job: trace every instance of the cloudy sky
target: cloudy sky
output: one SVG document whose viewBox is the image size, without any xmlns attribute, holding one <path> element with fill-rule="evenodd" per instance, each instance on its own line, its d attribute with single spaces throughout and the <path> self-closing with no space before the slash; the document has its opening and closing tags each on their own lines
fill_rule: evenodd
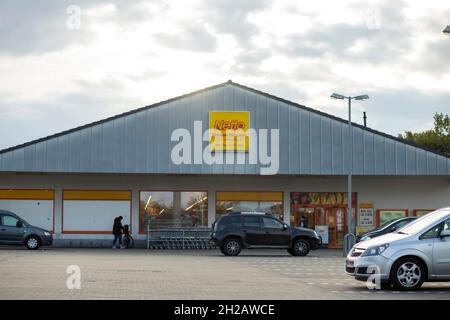
<svg viewBox="0 0 450 320">
<path fill-rule="evenodd" d="M 450 113 L 450 39 L 441 32 L 450 21 L 450 4 L 449 0 L 407 1 L 394 0 L 378 1 L 207 0 L 167 1 L 28 0 L 1 0 L 0 6 L 0 149 L 61 131 L 231 79 L 236 82 L 345 118 L 347 110 L 344 102 L 330 100 L 329 95 L 334 92 L 352 95 L 366 93 L 372 98 L 368 101 L 354 103 L 353 119 L 362 123 L 362 111 L 367 110 L 369 127 L 396 135 L 406 130 L 417 131 L 432 128 L 432 117 L 435 112 Z"/>
</svg>

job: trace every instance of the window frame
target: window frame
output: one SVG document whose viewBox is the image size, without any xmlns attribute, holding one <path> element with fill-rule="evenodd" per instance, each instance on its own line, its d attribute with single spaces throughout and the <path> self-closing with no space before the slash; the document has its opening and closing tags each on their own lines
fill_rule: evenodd
<svg viewBox="0 0 450 320">
<path fill-rule="evenodd" d="M 255 228 L 262 229 L 264 228 L 262 222 L 262 217 L 255 215 L 256 216 L 252 216 L 246 215 L 248 216 L 242 216 L 241 223 L 241 227 L 246 228 Z M 246 226 L 245 223 L 246 218 L 255 218 L 257 219 L 259 223 L 259 227 L 253 226 Z"/>
<path fill-rule="evenodd" d="M 443 227 L 445 223 L 448 219 L 446 219 L 442 221 L 430 228 L 422 234 L 420 235 L 419 240 L 435 239 L 439 238 L 439 236 L 442 231 Z M 436 236 L 430 237 L 425 237 L 426 234 L 436 228 L 437 227 L 439 228 L 437 232 Z"/>
<path fill-rule="evenodd" d="M 13 216 L 6 214 L 2 214 L 0 218 L 0 225 L 4 227 L 17 227 L 17 222 L 21 221 L 24 226 L 24 223 L 19 219 Z M 5 225 L 4 222 L 4 217 L 8 217 L 16 220 L 16 221 L 15 225 Z"/>
<path fill-rule="evenodd" d="M 138 195 L 138 227 L 137 234 L 144 235 L 148 232 L 145 230 L 141 231 L 141 210 L 140 205 L 142 197 L 142 192 L 162 192 L 160 193 L 167 192 L 171 192 L 172 194 L 176 192 L 182 192 L 180 193 L 188 192 L 201 193 L 205 193 L 207 198 L 206 201 L 207 205 L 206 216 L 207 220 L 206 224 L 202 227 L 206 228 L 208 227 L 210 223 L 214 223 L 217 219 L 211 222 L 209 220 L 209 194 L 208 190 L 196 189 L 181 190 L 179 189 L 139 189 L 138 191 L 137 189 Z M 172 199 L 172 206 L 173 204 L 173 197 Z M 144 230 L 146 228 L 145 224 L 144 226 Z"/>
<path fill-rule="evenodd" d="M 283 223 L 279 220 L 273 217 L 263 216 L 261 216 L 264 228 L 269 229 L 282 229 L 284 225 L 284 223 Z M 269 227 L 265 225 L 264 220 L 264 219 L 271 220 L 275 221 L 276 223 L 280 224 L 280 227 Z"/>
</svg>

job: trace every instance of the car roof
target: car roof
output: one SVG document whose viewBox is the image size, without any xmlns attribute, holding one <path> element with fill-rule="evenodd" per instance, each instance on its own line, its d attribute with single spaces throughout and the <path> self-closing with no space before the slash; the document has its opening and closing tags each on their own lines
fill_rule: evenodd
<svg viewBox="0 0 450 320">
<path fill-rule="evenodd" d="M 401 218 L 400 218 L 396 220 L 393 221 L 408 220 L 413 220 L 418 218 L 416 217 L 403 217 Z"/>
<path fill-rule="evenodd" d="M 395 219 L 388 221 L 390 222 L 386 225 L 389 225 L 400 221 L 407 220 L 413 220 L 418 218 L 416 217 L 402 217 L 400 218 Z"/>
<path fill-rule="evenodd" d="M 233 215 L 252 216 L 250 215 L 257 216 L 273 216 L 270 214 L 265 212 L 249 211 L 244 211 L 240 212 L 232 212 L 227 214 L 229 215 Z"/>
<path fill-rule="evenodd" d="M 19 216 L 14 213 L 6 210 L 0 209 L 0 214 L 10 215 L 16 217 L 17 217 Z"/>
</svg>

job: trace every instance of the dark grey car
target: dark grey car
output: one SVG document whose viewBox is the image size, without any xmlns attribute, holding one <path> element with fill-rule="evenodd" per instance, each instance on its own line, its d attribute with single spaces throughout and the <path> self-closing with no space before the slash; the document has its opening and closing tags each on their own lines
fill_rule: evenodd
<svg viewBox="0 0 450 320">
<path fill-rule="evenodd" d="M 0 245 L 24 245 L 31 250 L 35 250 L 42 246 L 48 246 L 53 244 L 53 238 L 51 232 L 41 228 L 33 226 L 12 212 L 4 210 L 0 210 Z"/>
</svg>

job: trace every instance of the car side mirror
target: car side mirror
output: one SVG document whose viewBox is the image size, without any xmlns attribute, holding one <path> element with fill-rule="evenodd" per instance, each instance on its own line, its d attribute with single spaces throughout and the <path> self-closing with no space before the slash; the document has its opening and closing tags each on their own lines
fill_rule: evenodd
<svg viewBox="0 0 450 320">
<path fill-rule="evenodd" d="M 288 225 L 287 224 L 283 224 L 282 230 L 287 230 L 288 229 Z"/>
<path fill-rule="evenodd" d="M 16 226 L 18 228 L 22 228 L 23 226 L 23 225 L 22 221 L 17 221 Z"/>
<path fill-rule="evenodd" d="M 450 237 L 450 230 L 442 230 L 440 234 L 441 239 L 442 238 L 446 237 Z"/>
</svg>

